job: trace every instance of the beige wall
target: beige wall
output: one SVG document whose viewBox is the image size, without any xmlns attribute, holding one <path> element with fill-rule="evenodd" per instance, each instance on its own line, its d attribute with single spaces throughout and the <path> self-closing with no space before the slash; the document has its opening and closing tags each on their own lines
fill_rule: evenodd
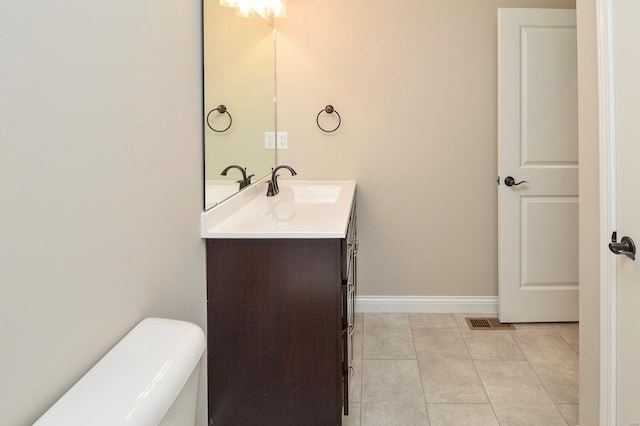
<svg viewBox="0 0 640 426">
<path fill-rule="evenodd" d="M 580 256 L 579 260 L 580 268 L 580 426 L 594 426 L 599 424 L 600 350 L 600 330 L 599 249 L 599 157 L 598 134 L 598 92 L 597 69 L 596 10 L 595 0 L 578 0 L 577 5 L 578 37 L 579 128 L 579 151 L 580 211 L 579 224 Z"/>
<path fill-rule="evenodd" d="M 142 318 L 153 316 L 183 319 L 205 326 L 204 246 L 199 236 L 199 216 L 202 206 L 200 3 L 196 1 L 113 0 L 104 2 L 35 0 L 27 2 L 5 1 L 0 4 L 0 148 L 0 387 L 0 424 L 29 425 Z M 201 424 L 205 424 L 206 406 L 200 405 Z"/>
<path fill-rule="evenodd" d="M 400 3 L 384 1 L 288 0 L 286 19 L 278 20 L 277 68 L 278 72 L 278 131 L 289 131 L 289 150 L 278 152 L 278 162 L 292 165 L 302 178 L 355 178 L 358 182 L 360 254 L 359 291 L 361 295 L 497 296 L 497 69 L 497 7 L 575 7 L 574 0 L 408 0 Z M 344 120 L 336 134 L 324 134 L 315 125 L 316 114 L 327 104 L 333 104 Z"/>
</svg>

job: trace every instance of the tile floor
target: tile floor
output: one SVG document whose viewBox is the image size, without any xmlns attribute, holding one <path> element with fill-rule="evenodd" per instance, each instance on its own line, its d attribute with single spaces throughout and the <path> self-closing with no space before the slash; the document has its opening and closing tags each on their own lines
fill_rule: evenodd
<svg viewBox="0 0 640 426">
<path fill-rule="evenodd" d="M 516 324 L 516 330 L 469 330 L 464 318 L 468 316 L 482 317 L 488 315 L 468 314 L 356 314 L 354 337 L 354 369 L 350 393 L 350 415 L 343 418 L 345 426 L 484 425 L 566 425 L 575 426 L 578 422 L 578 323 Z"/>
</svg>

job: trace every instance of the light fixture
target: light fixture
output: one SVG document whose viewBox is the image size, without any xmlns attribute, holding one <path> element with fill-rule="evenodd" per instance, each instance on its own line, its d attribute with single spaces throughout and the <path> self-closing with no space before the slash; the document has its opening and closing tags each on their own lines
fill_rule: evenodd
<svg viewBox="0 0 640 426">
<path fill-rule="evenodd" d="M 285 16 L 286 12 L 284 0 L 267 0 L 266 3 L 268 3 L 265 8 L 265 12 L 267 16 L 276 18 Z"/>
<path fill-rule="evenodd" d="M 254 16 L 258 14 L 264 17 L 270 17 L 277 18 L 285 16 L 285 6 L 283 0 L 219 0 L 219 2 L 222 6 L 233 7 L 237 8 L 237 13 L 239 16 L 248 17 Z"/>
<path fill-rule="evenodd" d="M 245 0 L 240 0 L 236 6 L 234 6 L 238 9 L 236 11 L 236 15 L 244 17 L 251 17 L 255 16 L 256 11 L 252 3 L 254 3 L 253 1 Z"/>
</svg>

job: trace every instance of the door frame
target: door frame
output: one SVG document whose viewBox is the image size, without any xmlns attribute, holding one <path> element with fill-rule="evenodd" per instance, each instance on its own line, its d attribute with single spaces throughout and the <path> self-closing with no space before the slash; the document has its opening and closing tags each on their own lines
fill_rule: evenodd
<svg viewBox="0 0 640 426">
<path fill-rule="evenodd" d="M 616 179 L 617 169 L 616 158 L 614 61 L 613 50 L 613 0 L 596 0 L 596 17 L 598 80 L 599 152 L 600 239 L 600 404 L 600 419 L 599 424 L 604 426 L 617 424 L 617 370 L 616 366 L 617 352 L 617 291 L 616 262 L 608 249 L 611 232 L 616 229 Z"/>
</svg>

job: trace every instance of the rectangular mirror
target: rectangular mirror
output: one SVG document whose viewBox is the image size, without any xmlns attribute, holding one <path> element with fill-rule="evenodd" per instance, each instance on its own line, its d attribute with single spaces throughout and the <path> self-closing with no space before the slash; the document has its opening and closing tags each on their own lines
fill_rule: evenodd
<svg viewBox="0 0 640 426">
<path fill-rule="evenodd" d="M 265 132 L 275 132 L 275 32 L 272 26 L 259 16 L 251 17 L 236 16 L 236 8 L 222 7 L 217 0 L 204 0 L 203 5 L 204 105 L 204 208 L 207 210 L 238 192 L 243 184 L 247 182 L 250 175 L 252 183 L 268 174 L 276 164 L 276 149 L 265 149 Z M 239 166 L 230 168 L 225 176 L 220 174 L 230 166 Z M 243 172 L 246 167 L 247 180 L 243 182 Z"/>
</svg>

